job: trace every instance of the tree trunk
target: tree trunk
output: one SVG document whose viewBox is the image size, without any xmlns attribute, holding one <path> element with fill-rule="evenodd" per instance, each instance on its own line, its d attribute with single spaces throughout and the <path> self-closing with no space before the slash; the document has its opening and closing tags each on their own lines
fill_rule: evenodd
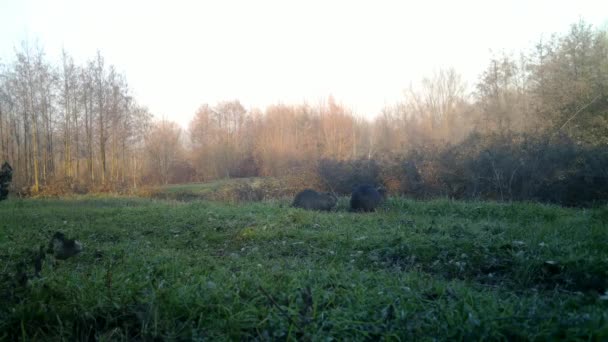
<svg viewBox="0 0 608 342">
<path fill-rule="evenodd" d="M 38 128 L 37 121 L 34 115 L 32 115 L 32 121 L 33 125 L 32 136 L 33 159 L 34 191 L 35 193 L 39 192 L 39 186 L 38 167 L 39 169 L 38 160 L 38 143 L 37 134 Z"/>
<path fill-rule="evenodd" d="M 75 175 L 74 179 L 77 180 L 79 179 L 79 161 L 80 157 L 79 142 L 79 136 L 78 117 L 76 111 L 74 111 L 74 128 L 75 142 L 74 140 L 75 146 L 75 154 L 76 168 Z"/>
<path fill-rule="evenodd" d="M 3 121 L 4 121 L 2 109 L 2 103 L 0 103 L 0 163 L 4 160 L 8 160 L 8 150 L 5 150 L 4 137 L 4 128 Z"/>
</svg>

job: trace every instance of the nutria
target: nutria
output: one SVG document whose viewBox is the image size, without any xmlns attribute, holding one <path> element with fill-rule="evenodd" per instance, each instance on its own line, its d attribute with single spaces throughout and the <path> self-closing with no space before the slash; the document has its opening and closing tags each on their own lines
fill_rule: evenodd
<svg viewBox="0 0 608 342">
<path fill-rule="evenodd" d="M 60 232 L 56 232 L 52 238 L 49 245 L 49 250 L 48 248 L 47 253 L 52 253 L 56 259 L 64 260 L 81 252 L 83 247 L 79 241 L 72 239 L 67 239 L 64 234 Z"/>
<path fill-rule="evenodd" d="M 10 183 L 12 179 L 12 167 L 7 163 L 9 162 L 4 162 L 4 163 L 0 169 L 0 201 L 7 199 L 8 195 L 8 190 Z"/>
<path fill-rule="evenodd" d="M 350 202 L 351 210 L 352 211 L 370 212 L 375 211 L 378 206 L 386 199 L 386 190 L 381 187 L 377 188 L 371 185 L 365 184 L 357 187 L 353 190 Z"/>
<path fill-rule="evenodd" d="M 309 210 L 320 210 L 329 211 L 336 205 L 337 201 L 337 197 L 333 194 L 328 192 L 324 193 L 320 193 L 314 190 L 310 189 L 306 189 L 298 193 L 295 198 L 292 205 L 294 207 L 301 208 Z"/>
</svg>

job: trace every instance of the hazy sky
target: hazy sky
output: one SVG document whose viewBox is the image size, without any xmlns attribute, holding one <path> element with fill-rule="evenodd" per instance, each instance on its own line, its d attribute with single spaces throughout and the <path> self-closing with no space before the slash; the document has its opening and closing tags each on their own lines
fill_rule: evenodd
<svg viewBox="0 0 608 342">
<path fill-rule="evenodd" d="M 499 1 L 285 1 L 246 0 L 242 1 L 150 1 L 104 0 L 42 1 L 0 0 L 0 60 L 5 63 L 14 60 L 14 49 L 25 39 L 40 42 L 51 60 L 58 60 L 62 46 L 80 63 L 93 56 L 97 49 L 126 76 L 140 103 L 147 105 L 155 115 L 174 120 L 185 126 L 199 105 L 238 98 L 246 107 L 261 107 L 273 103 L 317 102 L 330 94 L 360 114 L 372 117 L 386 104 L 392 104 L 402 98 L 404 89 L 441 67 L 454 67 L 472 85 L 487 64 L 492 52 L 517 51 L 529 48 L 544 34 L 567 31 L 570 24 L 582 18 L 597 27 L 608 27 L 608 1 L 535 1 L 531 0 Z"/>
</svg>

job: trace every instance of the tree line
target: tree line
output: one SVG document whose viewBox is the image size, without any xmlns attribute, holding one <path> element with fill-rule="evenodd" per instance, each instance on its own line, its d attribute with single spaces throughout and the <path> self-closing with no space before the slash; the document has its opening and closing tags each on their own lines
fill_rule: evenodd
<svg viewBox="0 0 608 342">
<path fill-rule="evenodd" d="M 124 75 L 118 72 L 115 67 L 106 63 L 104 57 L 99 53 L 82 65 L 76 65 L 73 59 L 66 51 L 62 51 L 60 64 L 51 64 L 41 48 L 23 42 L 12 63 L 2 66 L 0 73 L 0 159 L 7 160 L 14 167 L 15 173 L 13 181 L 17 186 L 18 191 L 39 192 L 41 188 L 59 182 L 63 182 L 75 186 L 79 184 L 101 185 L 131 182 L 135 187 L 141 178 L 144 161 L 142 155 L 145 138 L 153 118 L 146 108 L 138 104 L 132 96 Z"/>
<path fill-rule="evenodd" d="M 491 58 L 471 92 L 455 69 L 443 69 L 408 89 L 402 101 L 386 107 L 372 120 L 365 119 L 331 97 L 316 104 L 275 104 L 262 109 L 246 108 L 237 100 L 201 105 L 186 130 L 168 120 L 154 121 L 148 110 L 133 99 L 125 77 L 105 62 L 100 53 L 83 65 L 76 65 L 65 51 L 58 66 L 49 63 L 41 50 L 24 45 L 16 54 L 16 60 L 3 67 L 0 76 L 0 156 L 15 166 L 14 183 L 35 192 L 57 183 L 72 187 L 101 188 L 136 187 L 142 184 L 160 184 L 210 180 L 229 177 L 304 175 L 308 173 L 318 175 L 322 161 L 343 162 L 365 160 L 386 161 L 411 157 L 414 150 L 429 154 L 433 149 L 471 143 L 471 134 L 502 137 L 523 134 L 546 137 L 565 136 L 578 146 L 606 147 L 608 139 L 608 37 L 605 30 L 595 29 L 581 20 L 570 27 L 568 32 L 541 40 L 530 49 L 517 55 L 502 53 Z M 439 170 L 409 163 L 398 171 L 402 173 L 413 167 L 431 174 Z M 476 139 L 480 145 L 488 139 Z"/>
</svg>

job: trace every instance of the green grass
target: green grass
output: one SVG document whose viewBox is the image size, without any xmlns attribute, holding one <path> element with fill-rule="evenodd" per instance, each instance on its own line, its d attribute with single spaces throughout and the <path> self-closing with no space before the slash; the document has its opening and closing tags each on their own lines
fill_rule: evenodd
<svg viewBox="0 0 608 342">
<path fill-rule="evenodd" d="M 164 193 L 181 193 L 204 194 L 217 191 L 232 185 L 237 180 L 229 179 L 224 180 L 220 180 L 208 183 L 198 183 L 176 184 L 167 185 L 159 187 L 159 190 Z M 249 179 L 239 179 L 244 182 Z"/>
<path fill-rule="evenodd" d="M 375 214 L 346 213 L 347 199 L 341 198 L 337 212 L 321 213 L 289 208 L 287 200 L 232 205 L 212 202 L 184 202 L 143 199 L 86 197 L 75 199 L 10 200 L 0 203 L 0 340 L 247 340 L 480 340 L 608 340 L 608 301 L 602 298 L 608 282 L 608 208 L 581 210 L 531 204 L 469 203 L 442 200 L 426 202 L 392 199 Z M 78 257 L 54 263 L 48 257 L 39 278 L 33 278 L 32 251 L 45 244 L 55 230 L 83 241 L 85 249 Z M 16 279 L 19 262 L 27 264 L 28 284 L 20 285 Z"/>
<path fill-rule="evenodd" d="M 289 185 L 286 179 L 274 178 L 251 177 L 249 178 L 239 178 L 227 179 L 206 183 L 171 184 L 150 189 L 145 189 L 149 192 L 143 195 L 146 197 L 184 201 L 207 200 L 235 203 L 246 201 L 257 201 L 268 199 L 280 198 L 293 195 L 298 189 Z"/>
</svg>

